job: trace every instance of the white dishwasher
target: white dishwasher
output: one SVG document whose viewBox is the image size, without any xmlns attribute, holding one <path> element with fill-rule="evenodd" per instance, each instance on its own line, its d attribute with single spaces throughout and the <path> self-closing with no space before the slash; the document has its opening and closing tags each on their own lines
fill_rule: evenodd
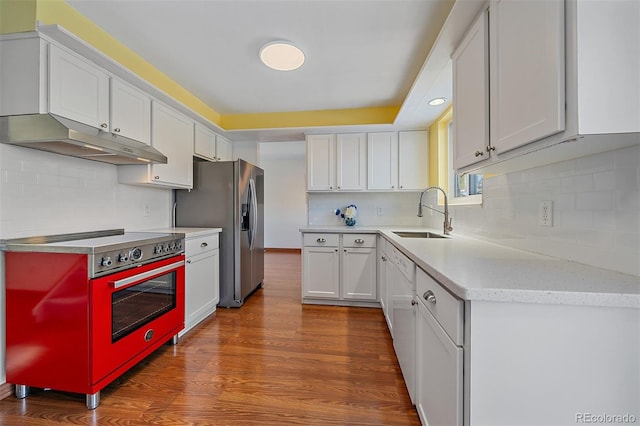
<svg viewBox="0 0 640 426">
<path fill-rule="evenodd" d="M 407 257 L 394 247 L 392 247 L 392 261 L 394 273 L 390 282 L 391 294 L 390 301 L 391 305 L 393 329 L 392 335 L 394 348 L 404 379 L 411 401 L 415 403 L 415 324 L 415 304 L 415 264 Z"/>
<path fill-rule="evenodd" d="M 422 423 L 429 426 L 448 425 L 463 425 L 463 302 L 452 295 L 420 268 L 416 268 L 416 298 L 419 299 L 416 320 L 417 352 L 416 361 L 416 407 Z"/>
</svg>

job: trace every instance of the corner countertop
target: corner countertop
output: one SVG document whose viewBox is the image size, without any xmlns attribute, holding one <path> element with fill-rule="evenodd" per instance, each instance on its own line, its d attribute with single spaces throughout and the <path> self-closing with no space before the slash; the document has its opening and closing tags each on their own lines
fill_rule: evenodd
<svg viewBox="0 0 640 426">
<path fill-rule="evenodd" d="M 375 233 L 381 235 L 457 297 L 470 301 L 484 301 L 598 306 L 640 309 L 640 277 L 607 270 L 575 262 L 534 253 L 455 234 L 447 238 L 424 239 L 399 237 L 392 231 L 427 231 L 442 234 L 442 230 L 432 228 L 375 226 L 352 227 L 340 226 L 308 226 L 299 230 L 303 233 Z"/>
</svg>

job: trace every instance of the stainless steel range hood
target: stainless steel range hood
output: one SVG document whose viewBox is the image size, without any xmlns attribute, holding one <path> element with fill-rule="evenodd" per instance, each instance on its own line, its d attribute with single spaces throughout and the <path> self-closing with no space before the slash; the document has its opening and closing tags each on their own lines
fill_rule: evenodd
<svg viewBox="0 0 640 426">
<path fill-rule="evenodd" d="M 167 163 L 167 157 L 157 150 L 143 143 L 121 136 L 104 132 L 86 125 L 51 114 L 33 114 L 29 115 L 4 116 L 0 118 L 0 143 L 4 143 L 47 151 L 75 157 L 118 165 L 124 165 L 158 163 Z"/>
</svg>

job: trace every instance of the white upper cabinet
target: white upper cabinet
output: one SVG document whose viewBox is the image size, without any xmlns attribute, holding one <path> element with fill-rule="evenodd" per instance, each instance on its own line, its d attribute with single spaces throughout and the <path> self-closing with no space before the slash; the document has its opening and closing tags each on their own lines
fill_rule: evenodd
<svg viewBox="0 0 640 426">
<path fill-rule="evenodd" d="M 366 189 L 366 135 L 363 133 L 355 134 L 338 134 L 336 141 L 336 185 L 338 190 L 362 190 Z"/>
<path fill-rule="evenodd" d="M 327 134 L 323 135 L 308 135 L 306 139 L 307 143 L 307 167 L 308 191 L 356 191 L 366 189 L 366 147 L 365 134 Z"/>
<path fill-rule="evenodd" d="M 455 140 L 453 147 L 453 168 L 457 169 L 489 158 L 490 154 L 489 145 L 489 69 L 488 46 L 488 12 L 484 11 L 473 24 L 464 37 L 452 56 L 453 74 L 453 133 Z"/>
<path fill-rule="evenodd" d="M 193 188 L 194 122 L 186 116 L 159 102 L 152 102 L 152 146 L 164 154 L 168 159 L 167 164 L 132 165 L 118 166 L 119 183 L 148 185 L 184 189 Z"/>
<path fill-rule="evenodd" d="M 230 141 L 216 134 L 211 130 L 201 124 L 195 123 L 195 129 L 194 152 L 195 156 L 211 161 L 232 161 L 232 147 Z"/>
<path fill-rule="evenodd" d="M 506 173 L 640 144 L 640 36 L 640 2 L 578 1 L 574 0 L 524 1 L 492 0 L 489 5 L 489 29 L 485 32 L 480 28 L 487 20 L 483 17 L 474 23 L 453 54 L 454 76 L 454 167 L 460 172 L 483 171 L 487 173 Z M 486 62 L 488 57 L 490 84 L 486 85 Z M 489 34 L 488 49 L 482 38 Z M 488 101 L 483 99 L 488 86 L 489 92 Z M 484 47 L 484 59 L 480 54 Z"/>
<path fill-rule="evenodd" d="M 307 151 L 307 178 L 308 182 L 307 189 L 310 191 L 322 190 L 321 191 L 333 190 L 335 187 L 335 135 L 329 134 L 327 135 L 308 135 L 306 139 Z"/>
<path fill-rule="evenodd" d="M 214 132 L 203 126 L 197 123 L 195 125 L 194 152 L 194 156 L 196 156 L 211 161 L 216 161 L 216 136 Z"/>
<path fill-rule="evenodd" d="M 490 8 L 490 36 L 491 144 L 498 154 L 564 130 L 565 124 L 565 72 L 564 1 L 550 1 L 528 0 L 524 1 L 492 0 Z"/>
<path fill-rule="evenodd" d="M 232 161 L 232 146 L 231 142 L 227 139 L 216 134 L 216 161 Z"/>
<path fill-rule="evenodd" d="M 109 107 L 109 76 L 98 67 L 71 54 L 51 44 L 49 51 L 49 111 L 54 114 L 110 132 Z"/>
<path fill-rule="evenodd" d="M 111 133 L 118 134 L 130 138 L 149 145 L 151 144 L 151 99 L 148 95 L 126 83 L 115 78 L 111 78 Z"/>
<path fill-rule="evenodd" d="M 193 121 L 169 107 L 157 102 L 153 102 L 152 145 L 168 157 L 168 164 L 150 164 L 151 179 L 159 184 L 174 187 L 192 188 L 193 178 Z"/>
<path fill-rule="evenodd" d="M 396 132 L 382 132 L 378 133 L 368 133 L 368 190 L 392 190 L 397 188 L 398 184 L 398 137 Z"/>
<path fill-rule="evenodd" d="M 403 131 L 399 132 L 368 133 L 368 189 L 392 191 L 399 190 L 422 190 L 428 186 L 428 131 Z"/>
<path fill-rule="evenodd" d="M 429 178 L 428 155 L 428 131 L 403 131 L 398 133 L 398 181 L 399 189 L 404 190 L 424 190 L 428 185 Z"/>
</svg>

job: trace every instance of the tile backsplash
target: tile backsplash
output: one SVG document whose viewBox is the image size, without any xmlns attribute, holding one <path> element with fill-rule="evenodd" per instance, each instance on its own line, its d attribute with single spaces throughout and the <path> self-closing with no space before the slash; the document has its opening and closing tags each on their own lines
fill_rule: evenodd
<svg viewBox="0 0 640 426">
<path fill-rule="evenodd" d="M 117 228 L 130 230 L 169 226 L 171 221 L 172 192 L 168 189 L 118 184 L 117 166 L 24 148 L 0 144 L 0 240 L 28 236 L 55 234 Z"/>
<path fill-rule="evenodd" d="M 483 204 L 472 206 L 451 206 L 454 232 L 471 236 L 505 245 L 634 275 L 640 275 L 640 147 L 636 146 L 523 171 L 490 177 L 485 175 L 483 193 Z M 538 225 L 539 205 L 544 200 L 552 200 L 553 222 L 551 228 Z M 431 218 L 425 218 L 425 223 L 432 227 Z"/>
<path fill-rule="evenodd" d="M 418 192 L 329 192 L 325 193 L 308 193 L 308 225 L 343 225 L 344 221 L 334 213 L 335 209 L 342 209 L 351 204 L 355 204 L 358 210 L 357 219 L 357 225 L 366 226 L 398 225 L 411 226 L 419 226 L 422 222 L 417 216 L 417 212 L 419 196 Z"/>
</svg>

